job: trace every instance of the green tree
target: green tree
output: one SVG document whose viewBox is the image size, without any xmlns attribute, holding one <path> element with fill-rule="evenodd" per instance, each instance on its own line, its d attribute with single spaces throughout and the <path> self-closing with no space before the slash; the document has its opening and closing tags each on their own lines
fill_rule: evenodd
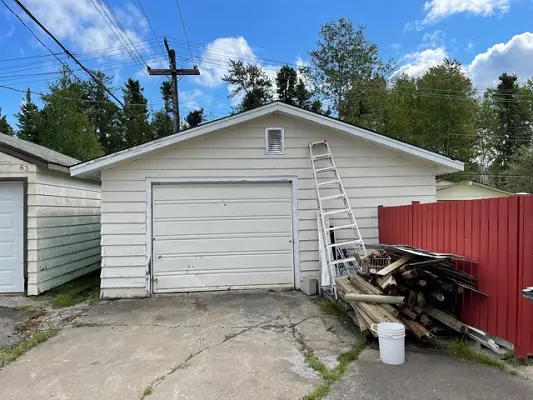
<svg viewBox="0 0 533 400">
<path fill-rule="evenodd" d="M 174 133 L 174 126 L 172 118 L 173 109 L 172 96 L 172 92 L 171 85 L 169 81 L 164 81 L 161 86 L 160 90 L 164 103 L 164 107 L 161 109 L 155 112 L 151 123 L 152 130 L 154 131 L 157 138 L 164 137 Z"/>
<path fill-rule="evenodd" d="M 139 81 L 129 78 L 122 90 L 125 107 L 122 113 L 122 128 L 124 132 L 126 147 L 133 147 L 147 142 L 156 138 L 149 124 L 149 114 L 147 106 L 147 100 L 143 93 L 144 90 L 141 86 Z"/>
<path fill-rule="evenodd" d="M 233 98 L 239 95 L 243 96 L 242 100 L 238 106 L 234 107 L 233 111 L 237 113 L 250 110 L 266 104 L 273 100 L 272 89 L 272 83 L 261 68 L 252 64 L 245 64 L 241 61 L 230 60 L 230 67 L 227 74 L 221 79 L 230 85 L 231 91 L 229 98 Z"/>
<path fill-rule="evenodd" d="M 17 125 L 18 129 L 17 136 L 22 139 L 39 144 L 39 135 L 42 128 L 41 123 L 41 115 L 37 106 L 32 99 L 30 89 L 27 89 L 23 104 L 20 107 L 20 112 L 15 115 L 18 121 Z"/>
<path fill-rule="evenodd" d="M 2 116 L 2 111 L 0 107 L 0 133 L 1 133 L 12 136 L 13 134 L 13 130 L 9 123 L 8 123 L 6 115 Z"/>
<path fill-rule="evenodd" d="M 312 64 L 311 77 L 317 92 L 324 98 L 331 102 L 338 117 L 343 120 L 347 113 L 360 113 L 353 108 L 361 106 L 361 101 L 356 99 L 359 89 L 376 77 L 383 77 L 393 69 L 391 63 L 385 63 L 380 59 L 377 45 L 366 38 L 364 32 L 365 27 L 361 26 L 354 27 L 351 21 L 342 18 L 337 21 L 327 23 L 321 27 L 319 40 L 316 49 L 309 52 Z"/>
<path fill-rule="evenodd" d="M 297 71 L 293 68 L 287 65 L 281 67 L 277 74 L 276 79 L 276 89 L 279 100 L 285 103 L 292 105 L 296 105 L 297 101 L 296 97 L 297 95 L 296 91 L 296 87 L 298 83 Z M 299 89 L 302 90 L 301 86 Z"/>
<path fill-rule="evenodd" d="M 95 129 L 85 111 L 83 101 L 85 93 L 83 84 L 73 81 L 71 74 L 65 68 L 57 81 L 49 85 L 48 93 L 42 96 L 44 104 L 41 115 L 43 119 L 42 130 L 39 135 L 39 144 L 83 161 L 99 156 L 103 154 Z"/>
<path fill-rule="evenodd" d="M 120 127 L 120 109 L 114 102 L 110 100 L 103 86 L 111 88 L 112 78 L 101 71 L 95 71 L 95 75 L 101 84 L 96 83 L 93 79 L 85 81 L 83 87 L 85 94 L 84 108 L 89 120 L 94 128 L 94 132 L 98 135 L 101 146 L 105 154 L 109 154 L 121 150 L 125 148 L 125 143 L 122 131 Z"/>
<path fill-rule="evenodd" d="M 506 170 L 504 179 L 500 186 L 507 191 L 514 193 L 526 192 L 527 193 L 533 193 L 533 148 L 530 146 L 522 146 L 514 155 L 511 159 L 507 170 Z"/>
<path fill-rule="evenodd" d="M 196 110 L 191 110 L 185 118 L 185 121 L 190 128 L 192 128 L 199 125 L 200 124 L 204 121 L 204 115 L 203 117 L 204 110 L 205 109 L 201 108 Z"/>
<path fill-rule="evenodd" d="M 530 117 L 526 103 L 520 96 L 520 89 L 517 76 L 504 73 L 499 77 L 499 83 L 496 89 L 488 90 L 496 113 L 498 126 L 494 133 L 494 141 L 496 144 L 496 156 L 493 165 L 493 171 L 498 172 L 504 171 L 508 168 L 509 163 L 520 147 L 530 142 L 532 138 L 530 123 Z"/>
</svg>

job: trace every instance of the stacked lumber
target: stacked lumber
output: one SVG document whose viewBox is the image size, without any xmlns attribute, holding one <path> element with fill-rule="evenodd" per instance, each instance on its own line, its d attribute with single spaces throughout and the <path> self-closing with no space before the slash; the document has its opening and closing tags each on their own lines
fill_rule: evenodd
<svg viewBox="0 0 533 400">
<path fill-rule="evenodd" d="M 445 330 L 452 330 L 463 333 L 467 330 L 467 325 L 460 322 L 456 316 L 458 299 L 467 290 L 477 292 L 477 279 L 471 275 L 456 268 L 455 262 L 464 258 L 449 254 L 439 254 L 404 246 L 383 246 L 378 253 L 372 253 L 363 260 L 362 274 L 348 277 L 340 277 L 336 279 L 336 289 L 341 299 L 353 309 L 356 321 L 362 332 L 376 336 L 376 332 L 372 331 L 371 326 L 383 322 L 399 322 L 405 325 L 407 331 L 423 342 L 427 342 L 434 336 Z M 386 257 L 391 261 L 388 266 L 372 265 L 375 259 Z"/>
</svg>

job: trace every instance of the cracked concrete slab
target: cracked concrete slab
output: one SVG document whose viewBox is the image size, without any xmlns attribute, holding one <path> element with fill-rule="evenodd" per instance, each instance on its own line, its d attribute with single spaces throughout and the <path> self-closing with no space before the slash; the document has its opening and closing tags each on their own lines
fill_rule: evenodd
<svg viewBox="0 0 533 400">
<path fill-rule="evenodd" d="M 356 398 L 362 400 L 385 400 L 394 399 L 417 400 L 455 400 L 459 399 L 480 400 L 528 400 L 533 398 L 533 382 L 510 374 L 492 367 L 458 359 L 439 353 L 406 352 L 406 363 L 400 366 L 384 365 L 379 358 L 379 351 L 367 348 L 359 356 L 358 360 L 348 366 L 344 375 L 339 382 L 333 385 L 331 391 L 324 399 L 329 400 L 351 400 Z"/>
<path fill-rule="evenodd" d="M 300 398 L 321 382 L 317 373 L 306 366 L 301 346 L 295 336 L 295 330 L 304 337 L 309 336 L 309 346 L 328 359 L 333 360 L 346 348 L 345 338 L 354 337 L 322 313 L 313 300 L 299 292 L 221 292 L 157 297 L 103 302 L 91 308 L 55 337 L 33 349 L 0 371 L 1 400 L 22 399 L 32 400 L 53 399 L 85 400 L 98 399 L 129 400 L 140 399 L 144 390 L 152 386 L 152 393 L 145 398 L 234 399 L 291 399 Z"/>
</svg>

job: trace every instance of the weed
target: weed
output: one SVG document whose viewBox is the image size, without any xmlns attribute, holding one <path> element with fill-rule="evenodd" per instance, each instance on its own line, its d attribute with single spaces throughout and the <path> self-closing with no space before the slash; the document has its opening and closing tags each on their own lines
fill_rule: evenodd
<svg viewBox="0 0 533 400">
<path fill-rule="evenodd" d="M 505 370 L 505 363 L 502 361 L 493 359 L 488 355 L 484 353 L 473 348 L 470 342 L 464 339 L 459 339 L 451 343 L 450 348 L 451 352 L 456 356 L 463 359 L 478 363 L 496 367 L 501 370 Z"/>
<path fill-rule="evenodd" d="M 305 356 L 305 360 L 308 365 L 320 374 L 324 381 L 310 393 L 303 398 L 303 400 L 319 400 L 325 397 L 329 392 L 333 384 L 341 378 L 345 371 L 348 364 L 356 360 L 361 352 L 366 346 L 365 340 L 361 335 L 357 335 L 356 340 L 351 349 L 345 352 L 338 357 L 339 362 L 336 368 L 329 370 L 318 358 L 310 347 L 306 344 L 301 336 L 297 339 L 303 349 Z"/>
<path fill-rule="evenodd" d="M 153 393 L 153 387 L 150 385 L 144 389 L 144 390 L 141 397 L 141 400 L 150 395 Z"/>
<path fill-rule="evenodd" d="M 41 296 L 51 298 L 50 302 L 55 307 L 60 308 L 69 307 L 87 301 L 91 303 L 96 303 L 99 298 L 100 289 L 99 287 L 100 283 L 99 272 L 94 272 L 50 290 Z"/>
<path fill-rule="evenodd" d="M 0 367 L 1 367 L 13 361 L 26 352 L 32 348 L 54 336 L 58 333 L 58 329 L 50 329 L 45 331 L 39 332 L 35 334 L 30 338 L 23 341 L 13 346 L 2 348 L 0 348 Z"/>
<path fill-rule="evenodd" d="M 17 311 L 30 311 L 34 309 L 34 306 L 32 305 L 19 305 L 21 306 L 16 306 L 14 309 Z"/>
</svg>

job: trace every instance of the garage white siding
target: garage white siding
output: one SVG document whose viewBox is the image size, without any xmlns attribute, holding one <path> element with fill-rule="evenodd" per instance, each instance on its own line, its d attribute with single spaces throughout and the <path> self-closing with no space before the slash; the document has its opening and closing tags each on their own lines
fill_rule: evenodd
<svg viewBox="0 0 533 400">
<path fill-rule="evenodd" d="M 218 183 L 169 184 L 156 184 L 153 188 L 153 248 L 154 292 L 165 292 L 251 288 L 263 286 L 294 287 L 292 228 L 291 188 L 289 183 Z"/>
<path fill-rule="evenodd" d="M 103 295 L 107 297 L 147 296 L 146 193 L 146 178 L 245 178 L 283 176 L 295 176 L 298 180 L 298 191 L 300 267 L 302 276 L 318 276 L 318 251 L 316 223 L 316 199 L 308 151 L 308 142 L 328 139 L 337 165 L 363 236 L 368 243 L 376 243 L 378 239 L 377 218 L 377 206 L 407 204 L 412 201 L 435 202 L 435 173 L 432 167 L 412 158 L 385 150 L 377 145 L 291 118 L 279 116 L 270 116 L 224 130 L 146 155 L 142 158 L 102 171 L 102 281 Z M 264 127 L 283 127 L 285 136 L 285 155 L 265 155 Z"/>
<path fill-rule="evenodd" d="M 101 196 L 99 183 L 72 178 L 66 175 L 38 168 L 34 181 L 28 185 L 28 294 L 35 295 L 69 281 L 99 268 L 101 259 L 100 240 L 100 214 Z"/>
<path fill-rule="evenodd" d="M 3 178 L 27 180 L 27 194 L 26 271 L 28 283 L 27 294 L 35 295 L 66 282 L 100 267 L 100 210 L 101 196 L 99 183 L 71 177 L 64 173 L 55 172 L 6 154 L 0 151 L 0 182 Z"/>
</svg>

